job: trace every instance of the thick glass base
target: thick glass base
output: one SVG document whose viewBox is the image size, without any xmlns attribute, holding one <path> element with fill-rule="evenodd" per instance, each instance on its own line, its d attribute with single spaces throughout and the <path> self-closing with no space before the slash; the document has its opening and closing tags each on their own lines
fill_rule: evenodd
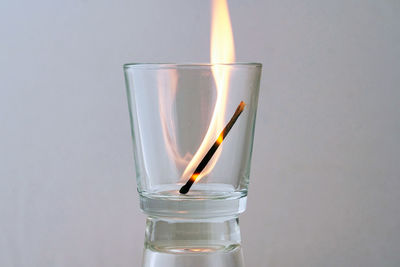
<svg viewBox="0 0 400 267">
<path fill-rule="evenodd" d="M 172 266 L 177 267 L 181 266 L 200 267 L 212 266 L 225 267 L 240 267 L 244 266 L 242 253 L 240 245 L 240 230 L 237 218 L 231 217 L 220 217 L 216 218 L 191 221 L 187 220 L 176 220 L 169 218 L 149 217 L 147 220 L 145 240 L 145 249 L 144 249 L 142 266 L 147 267 L 160 266 L 167 267 Z"/>
<path fill-rule="evenodd" d="M 150 216 L 159 217 L 165 217 L 191 220 L 206 219 L 220 217 L 238 217 L 246 208 L 247 196 L 247 192 L 243 191 L 235 191 L 233 187 L 229 185 L 210 183 L 208 184 L 194 184 L 188 194 L 183 195 L 178 192 L 182 185 L 173 184 L 156 187 L 152 192 L 144 192 L 140 193 L 140 206 L 143 211 Z"/>
</svg>

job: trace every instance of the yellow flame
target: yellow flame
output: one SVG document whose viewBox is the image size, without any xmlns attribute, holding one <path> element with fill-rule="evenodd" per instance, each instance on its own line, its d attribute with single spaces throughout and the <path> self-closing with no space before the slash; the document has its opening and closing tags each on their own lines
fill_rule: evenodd
<svg viewBox="0 0 400 267">
<path fill-rule="evenodd" d="M 194 170 L 212 145 L 217 140 L 221 142 L 223 140 L 217 139 L 224 126 L 224 117 L 226 108 L 227 96 L 229 84 L 230 70 L 230 66 L 226 65 L 213 65 L 212 69 L 217 91 L 217 98 L 209 127 L 203 140 L 197 151 L 187 166 L 182 175 L 182 179 L 186 179 L 191 176 Z M 232 29 L 227 1 L 225 0 L 213 0 L 212 11 L 211 45 L 211 63 L 231 63 L 235 61 L 234 42 Z M 222 143 L 220 147 L 216 152 L 205 168 L 196 178 L 197 181 L 209 173 L 215 165 L 220 155 L 222 147 Z"/>
<path fill-rule="evenodd" d="M 233 35 L 227 2 L 226 0 L 213 0 L 212 18 L 211 41 L 211 63 L 231 63 L 235 61 L 235 55 Z M 215 76 L 215 73 L 214 76 L 217 82 L 222 83 L 219 75 Z M 217 88 L 226 90 L 228 85 L 227 81 L 225 84 L 225 88 Z"/>
</svg>

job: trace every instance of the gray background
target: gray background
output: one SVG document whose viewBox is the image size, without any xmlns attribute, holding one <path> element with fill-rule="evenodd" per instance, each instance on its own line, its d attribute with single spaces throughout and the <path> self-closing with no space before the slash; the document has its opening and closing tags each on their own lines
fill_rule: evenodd
<svg viewBox="0 0 400 267">
<path fill-rule="evenodd" d="M 289 1 L 285 0 L 247 1 L 231 0 L 230 5 L 238 61 L 255 61 L 264 63 L 248 209 L 241 219 L 241 229 L 247 266 L 400 266 L 400 260 L 400 89 L 400 1 L 386 0 Z M 123 0 L 18 1 L 2 0 L 0 7 L 0 266 L 97 266 L 138 266 L 141 258 L 145 217 L 139 210 L 135 184 L 127 106 L 121 64 L 128 62 L 209 62 L 210 5 L 208 1 L 162 0 L 133 1 Z"/>
</svg>

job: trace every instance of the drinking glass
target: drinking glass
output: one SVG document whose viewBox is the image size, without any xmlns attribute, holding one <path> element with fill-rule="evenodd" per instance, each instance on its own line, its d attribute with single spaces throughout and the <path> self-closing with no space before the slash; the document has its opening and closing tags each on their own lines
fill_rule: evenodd
<svg viewBox="0 0 400 267">
<path fill-rule="evenodd" d="M 250 172 L 250 167 L 262 64 L 256 63 L 209 64 L 142 64 L 136 63 L 124 65 L 127 92 L 131 125 L 136 176 L 141 209 L 148 215 L 146 230 L 143 266 L 184 266 L 244 266 L 240 245 L 240 230 L 237 217 L 245 210 Z M 187 194 L 181 194 L 180 190 L 190 178 L 194 182 Z M 225 127 L 230 124 L 231 129 L 227 135 L 221 135 Z M 199 163 L 207 159 L 200 172 L 198 171 Z M 214 153 L 207 155 L 214 145 Z M 230 122 L 235 117 L 236 122 Z"/>
</svg>

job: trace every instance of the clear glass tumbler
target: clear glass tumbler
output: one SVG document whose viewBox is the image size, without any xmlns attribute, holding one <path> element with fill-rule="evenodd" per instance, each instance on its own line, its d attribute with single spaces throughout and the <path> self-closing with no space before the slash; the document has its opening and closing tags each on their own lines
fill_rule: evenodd
<svg viewBox="0 0 400 267">
<path fill-rule="evenodd" d="M 141 208 L 148 216 L 143 266 L 157 266 L 161 261 L 163 266 L 207 266 L 214 266 L 209 260 L 221 266 L 225 266 L 220 261 L 226 262 L 227 266 L 242 266 L 240 262 L 240 234 L 237 217 L 245 210 L 248 185 L 261 71 L 261 63 L 234 63 L 232 64 L 125 64 L 124 67 L 132 132 L 137 182 Z M 238 109 L 244 106 L 243 110 L 231 126 L 229 133 L 223 139 L 221 133 Z M 194 183 L 185 195 L 178 192 L 189 179 L 193 179 Z M 199 173 L 198 166 L 206 156 L 208 160 Z M 207 155 L 214 145 L 214 154 Z M 219 261 L 214 257 L 222 253 Z M 227 254 L 232 253 L 232 257 L 227 258 Z"/>
</svg>

